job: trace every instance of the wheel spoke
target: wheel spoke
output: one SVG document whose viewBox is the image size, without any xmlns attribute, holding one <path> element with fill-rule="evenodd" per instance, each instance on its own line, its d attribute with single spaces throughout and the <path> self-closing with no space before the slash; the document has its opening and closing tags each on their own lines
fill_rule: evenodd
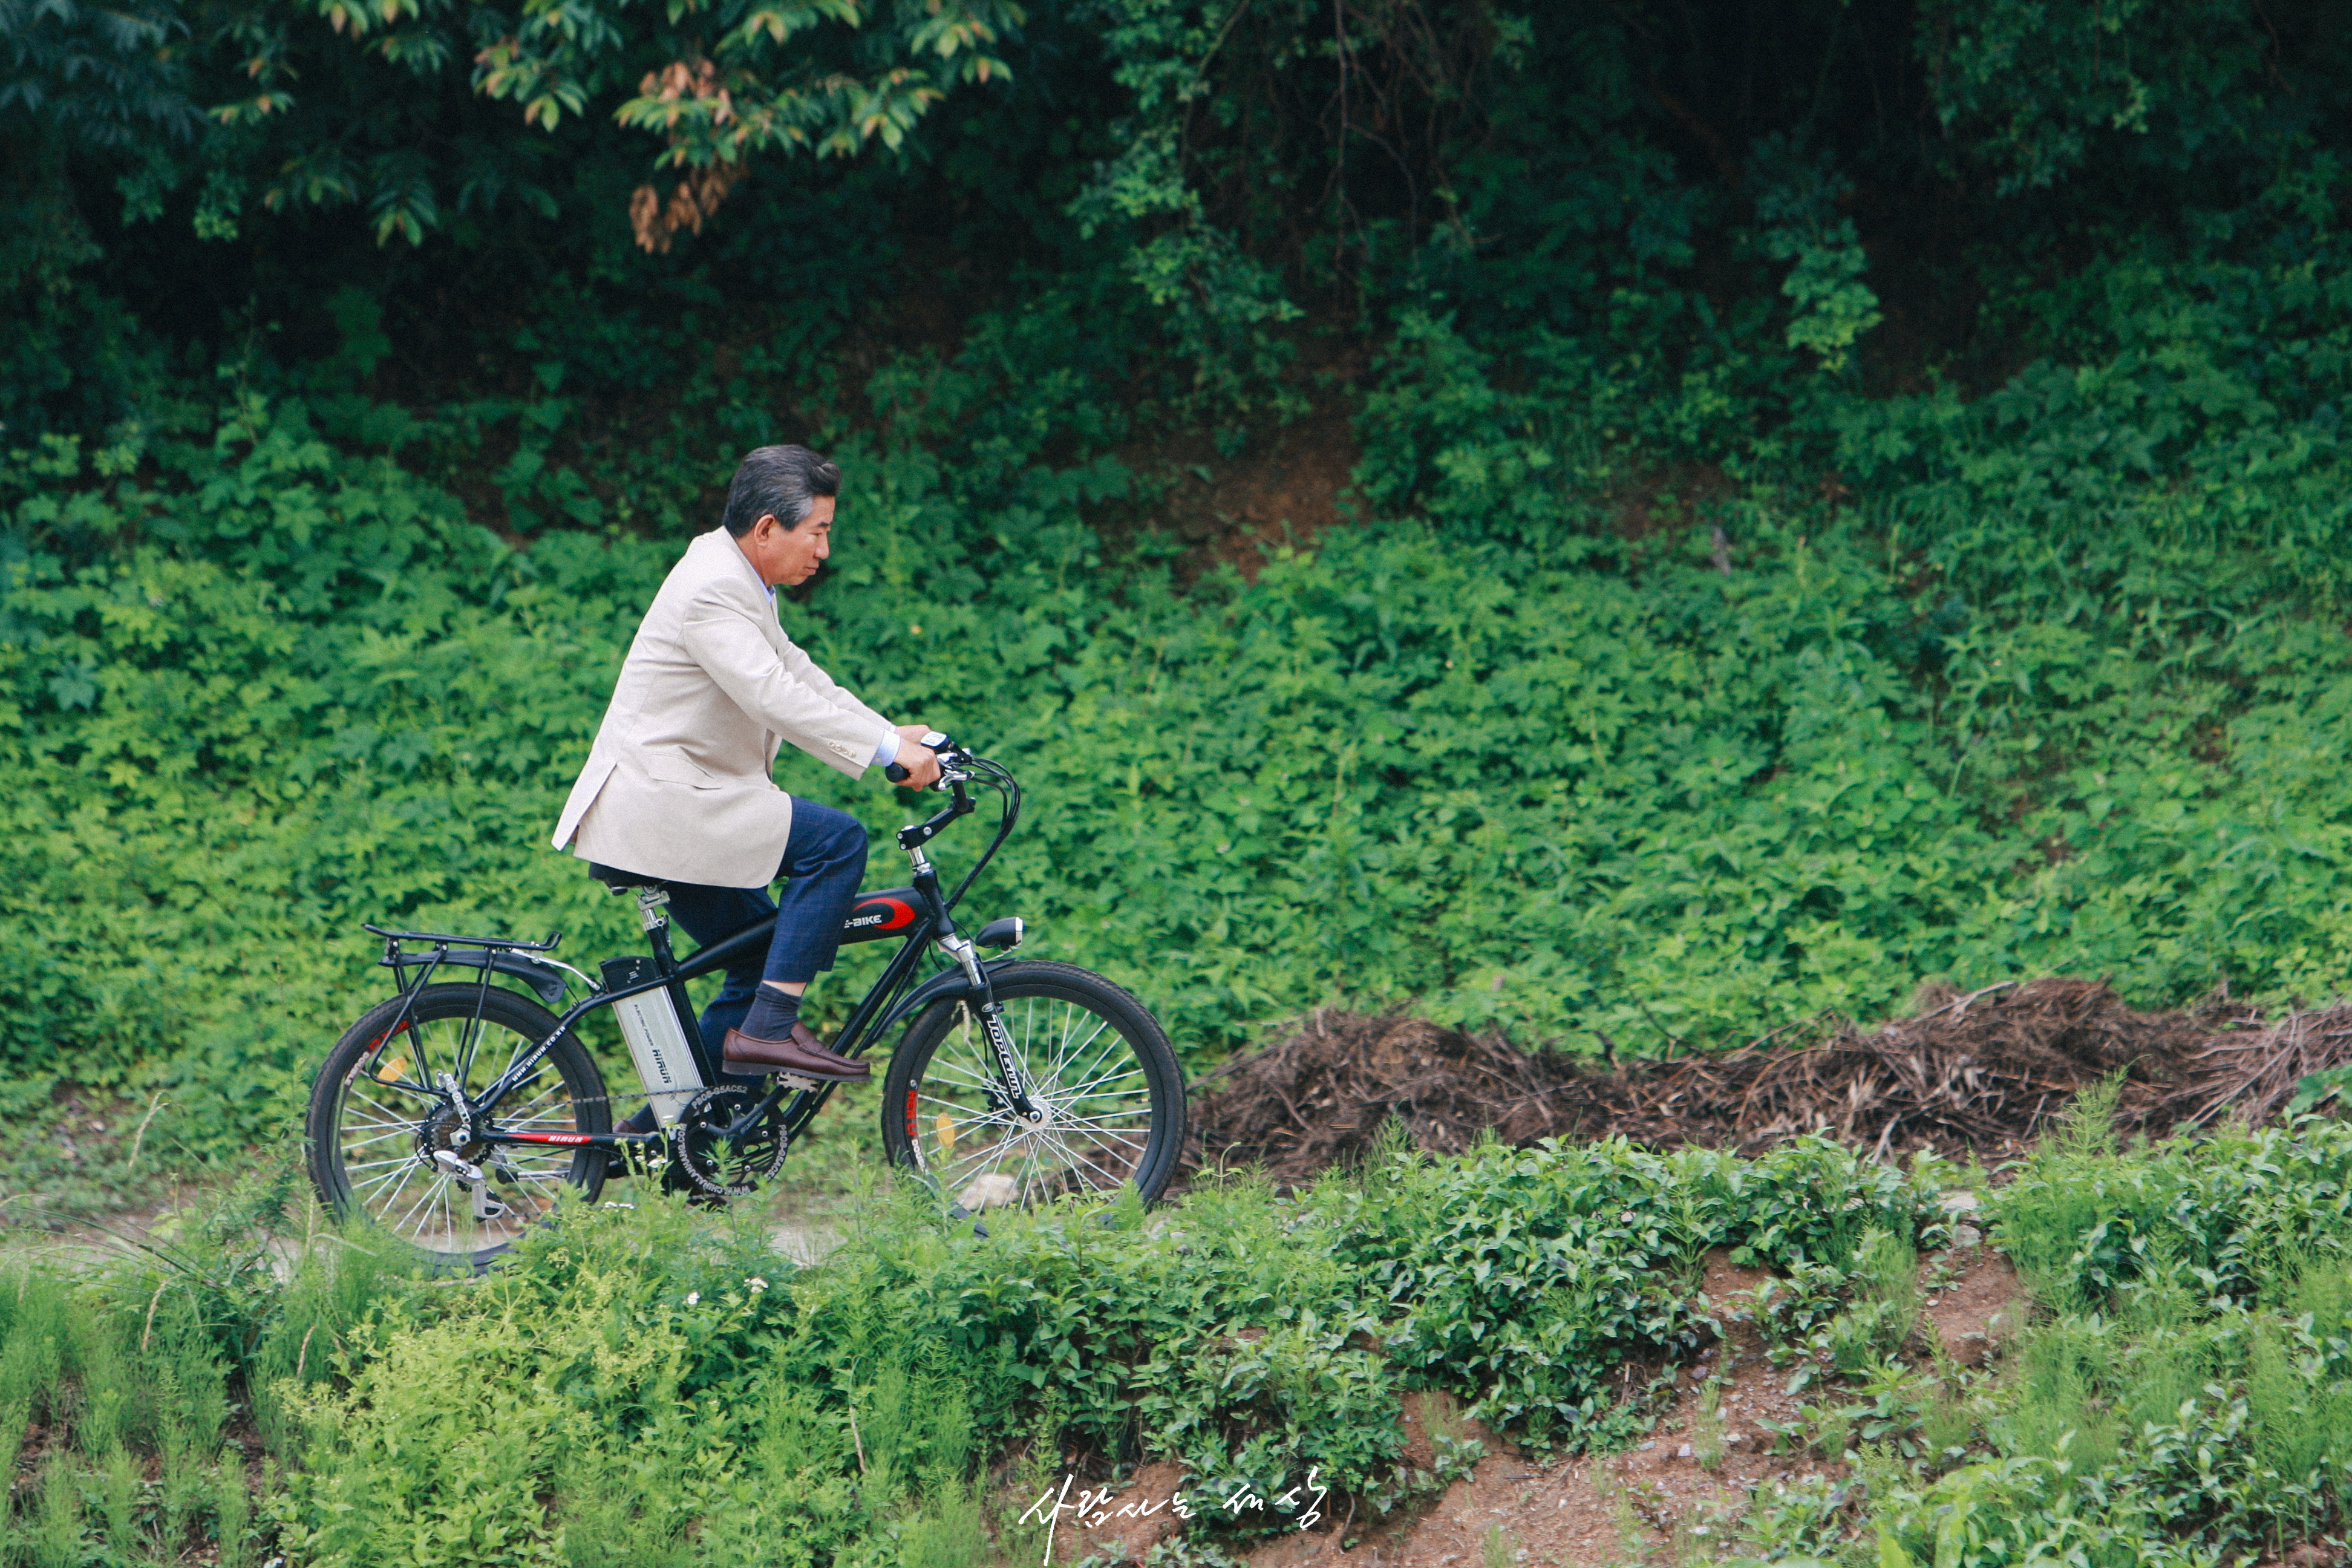
<svg viewBox="0 0 2352 1568">
<path fill-rule="evenodd" d="M 1090 1130 L 1081 1129 L 1081 1132 L 1101 1149 L 1113 1152 L 1114 1159 L 1122 1159 L 1131 1169 L 1140 1164 L 1142 1156 L 1148 1146 L 1148 1139 L 1131 1142 L 1122 1139 L 1108 1139 Z"/>
<path fill-rule="evenodd" d="M 448 1178 L 436 1170 L 428 1173 L 427 1179 L 415 1204 L 404 1213 L 396 1223 L 396 1229 L 405 1231 L 416 1215 L 430 1205 L 441 1186 L 446 1185 Z M 392 1205 L 387 1204 L 387 1213 Z"/>
<path fill-rule="evenodd" d="M 387 1123 L 413 1124 L 417 1119 L 416 1115 L 404 1114 L 391 1108 L 378 1103 L 362 1091 L 352 1089 L 349 1100 L 354 1100 L 380 1113 Z M 425 1102 L 425 1108 L 428 1111 L 432 1101 L 430 1096 L 415 1093 L 414 1097 Z M 404 1089 L 404 1093 L 415 1093 Z"/>
<path fill-rule="evenodd" d="M 397 1180 L 404 1186 L 408 1175 L 417 1169 L 411 1161 L 404 1170 L 388 1171 L 383 1175 L 372 1178 L 366 1185 L 366 1190 L 371 1193 L 378 1191 Z M 370 1200 L 362 1197 L 361 1189 L 354 1188 L 354 1200 L 365 1207 Z M 398 1189 L 394 1187 L 395 1197 Z"/>
<path fill-rule="evenodd" d="M 1059 1158 L 1070 1166 L 1084 1164 L 1103 1177 L 1108 1184 L 1116 1185 L 1121 1178 L 1114 1176 L 1071 1149 L 1060 1139 L 1048 1131 L 1041 1134 L 1041 1142 L 1052 1148 Z"/>
<path fill-rule="evenodd" d="M 386 1158 L 357 1163 L 346 1162 L 344 1167 L 347 1172 L 357 1172 L 414 1163 L 413 1155 L 403 1154 Z"/>
<path fill-rule="evenodd" d="M 1113 1057 L 1119 1047 L 1127 1044 L 1124 1037 L 1114 1033 L 1111 1039 L 1082 1068 L 1074 1067 L 1070 1076 L 1081 1079 L 1102 1068 Z M 1089 1037 L 1089 1045 L 1094 1037 Z"/>
<path fill-rule="evenodd" d="M 1089 1046 L 1103 1031 L 1110 1026 L 1108 1019 L 1097 1021 L 1096 1028 L 1082 1041 L 1074 1047 L 1057 1056 L 1048 1071 L 1049 1076 L 1058 1076 L 1062 1068 L 1072 1061 Z"/>
<path fill-rule="evenodd" d="M 938 1070 L 935 1076 L 955 1078 L 968 1087 L 976 1089 L 983 1089 L 995 1086 L 992 1075 L 984 1072 L 977 1073 L 958 1064 L 943 1064 L 935 1062 L 934 1066 Z"/>
<path fill-rule="evenodd" d="M 951 1125 L 961 1127 L 1000 1121 L 1003 1113 L 987 1110 L 971 1110 L 960 1102 L 948 1100 L 919 1092 L 919 1104 L 940 1109 L 934 1114 L 949 1114 Z"/>
<path fill-rule="evenodd" d="M 1096 1116 L 1092 1117 L 1062 1117 L 1058 1124 L 1091 1131 L 1114 1125 L 1137 1126 L 1139 1120 L 1147 1131 L 1150 1113 L 1148 1105 L 1128 1117 Z"/>
<path fill-rule="evenodd" d="M 1061 1091 L 1068 1099 L 1075 1100 L 1091 1094 L 1100 1084 L 1118 1081 L 1126 1078 L 1144 1075 L 1144 1068 L 1138 1063 L 1110 1072 L 1102 1077 Z"/>
</svg>

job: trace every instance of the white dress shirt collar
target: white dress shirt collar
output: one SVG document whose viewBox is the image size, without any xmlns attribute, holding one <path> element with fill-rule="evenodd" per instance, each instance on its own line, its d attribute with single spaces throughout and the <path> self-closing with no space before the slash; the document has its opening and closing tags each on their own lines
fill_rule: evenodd
<svg viewBox="0 0 2352 1568">
<path fill-rule="evenodd" d="M 722 527 L 718 532 L 730 554 L 741 568 L 761 588 L 772 604 L 776 600 L 776 586 L 765 583 L 742 549 L 739 541 L 726 532 Z"/>
</svg>

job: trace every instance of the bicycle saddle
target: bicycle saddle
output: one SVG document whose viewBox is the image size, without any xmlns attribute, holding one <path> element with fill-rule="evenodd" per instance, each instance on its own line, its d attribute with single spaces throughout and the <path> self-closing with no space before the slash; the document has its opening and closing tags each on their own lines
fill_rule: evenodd
<svg viewBox="0 0 2352 1568">
<path fill-rule="evenodd" d="M 592 878 L 604 883 L 613 890 L 618 891 L 630 888 L 665 886 L 665 879 L 591 862 L 588 871 Z"/>
</svg>

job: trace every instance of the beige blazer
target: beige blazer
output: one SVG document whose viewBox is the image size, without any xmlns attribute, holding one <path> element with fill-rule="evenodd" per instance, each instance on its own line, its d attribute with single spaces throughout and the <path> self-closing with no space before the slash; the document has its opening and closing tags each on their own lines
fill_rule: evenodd
<svg viewBox="0 0 2352 1568">
<path fill-rule="evenodd" d="M 784 635 L 765 585 L 729 534 L 716 529 L 695 539 L 668 575 L 640 625 L 585 764 L 561 814 L 551 842 L 583 858 L 663 879 L 740 888 L 766 887 L 774 878 L 791 832 L 792 801 L 770 778 L 770 768 L 784 740 L 854 779 L 871 763 L 892 725 L 825 675 Z"/>
</svg>

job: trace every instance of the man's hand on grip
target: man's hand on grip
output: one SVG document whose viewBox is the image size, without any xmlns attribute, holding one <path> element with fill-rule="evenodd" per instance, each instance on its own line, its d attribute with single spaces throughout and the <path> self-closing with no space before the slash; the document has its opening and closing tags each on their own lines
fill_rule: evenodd
<svg viewBox="0 0 2352 1568">
<path fill-rule="evenodd" d="M 930 731 L 925 725 L 898 726 L 901 740 L 896 761 L 907 776 L 898 781 L 902 788 L 925 789 L 938 783 L 940 776 L 939 758 L 934 752 L 919 743 L 921 736 Z"/>
</svg>

